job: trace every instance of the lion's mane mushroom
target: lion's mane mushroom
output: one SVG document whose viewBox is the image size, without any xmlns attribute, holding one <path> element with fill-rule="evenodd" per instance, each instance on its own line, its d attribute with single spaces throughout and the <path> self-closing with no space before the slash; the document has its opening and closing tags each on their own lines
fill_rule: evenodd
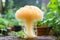
<svg viewBox="0 0 60 40">
<path fill-rule="evenodd" d="M 25 6 L 23 7 L 18 10 L 17 11 L 15 16 L 17 19 L 21 19 L 25 22 L 26 34 L 28 35 L 25 35 L 29 38 L 33 38 L 36 37 L 36 36 L 33 31 L 33 28 L 32 23 L 36 20 L 42 20 L 43 18 L 43 13 L 42 12 L 38 7 L 34 6 Z"/>
</svg>

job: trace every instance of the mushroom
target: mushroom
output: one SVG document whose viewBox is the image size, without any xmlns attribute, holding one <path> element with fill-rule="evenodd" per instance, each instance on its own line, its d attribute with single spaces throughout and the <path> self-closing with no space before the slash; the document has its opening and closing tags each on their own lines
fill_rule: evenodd
<svg viewBox="0 0 60 40">
<path fill-rule="evenodd" d="M 43 18 L 43 13 L 42 12 L 38 7 L 30 5 L 26 5 L 28 6 L 25 6 L 21 8 L 18 10 L 17 11 L 15 15 L 16 19 L 20 19 L 24 21 L 25 23 L 26 33 L 26 37 L 31 38 L 37 37 L 34 33 L 33 29 L 33 25 L 32 27 L 34 21 L 37 20 L 35 21 L 40 20 L 44 19 Z"/>
</svg>

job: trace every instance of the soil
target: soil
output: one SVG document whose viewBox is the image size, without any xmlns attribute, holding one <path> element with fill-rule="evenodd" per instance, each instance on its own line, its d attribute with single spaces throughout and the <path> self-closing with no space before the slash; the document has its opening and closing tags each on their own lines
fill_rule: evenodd
<svg viewBox="0 0 60 40">
<path fill-rule="evenodd" d="M 15 37 L 7 36 L 5 37 L 0 37 L 0 40 L 56 40 L 57 38 L 53 36 L 42 36 L 35 38 L 30 38 L 24 39 L 26 38 L 21 38 Z"/>
</svg>

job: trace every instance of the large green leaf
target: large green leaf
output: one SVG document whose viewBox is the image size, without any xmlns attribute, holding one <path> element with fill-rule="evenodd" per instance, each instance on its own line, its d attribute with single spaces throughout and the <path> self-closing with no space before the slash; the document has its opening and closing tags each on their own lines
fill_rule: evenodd
<svg viewBox="0 0 60 40">
<path fill-rule="evenodd" d="M 58 2 L 58 0 L 51 0 L 47 6 L 49 8 L 53 8 L 54 10 L 57 6 Z"/>
</svg>

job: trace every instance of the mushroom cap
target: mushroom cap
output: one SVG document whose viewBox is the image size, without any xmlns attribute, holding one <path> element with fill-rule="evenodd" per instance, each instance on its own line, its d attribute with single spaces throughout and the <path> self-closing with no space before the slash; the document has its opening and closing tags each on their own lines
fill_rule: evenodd
<svg viewBox="0 0 60 40">
<path fill-rule="evenodd" d="M 28 21 L 41 20 L 43 19 L 43 13 L 42 12 L 38 7 L 34 6 L 25 6 L 23 7 L 18 10 L 17 11 L 15 15 L 16 18 L 19 19 L 25 20 Z"/>
</svg>

